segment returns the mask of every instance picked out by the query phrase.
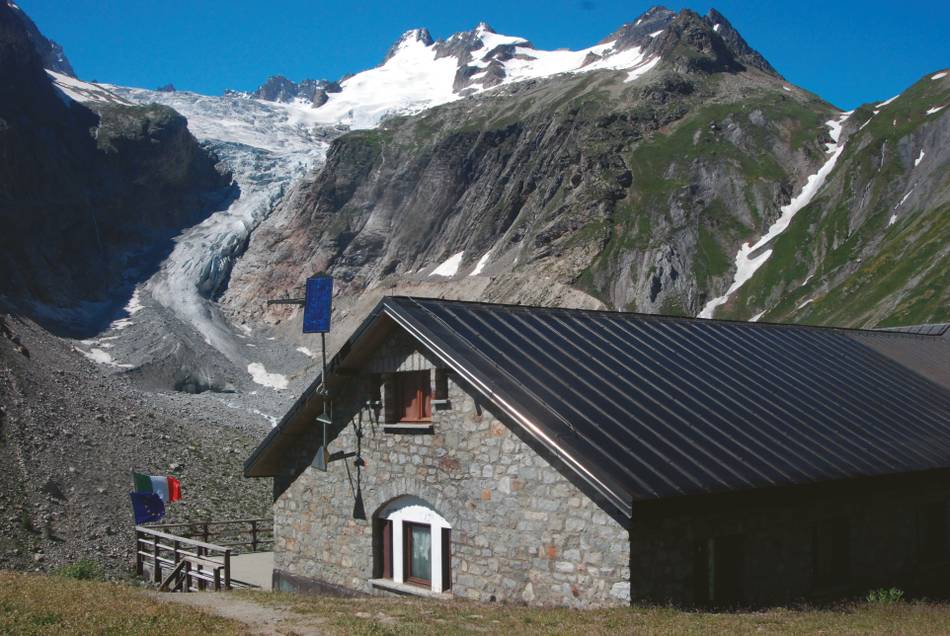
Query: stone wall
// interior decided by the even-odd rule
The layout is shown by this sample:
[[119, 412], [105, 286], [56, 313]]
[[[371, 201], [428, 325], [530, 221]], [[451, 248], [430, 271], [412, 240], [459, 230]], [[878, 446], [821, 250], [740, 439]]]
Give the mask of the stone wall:
[[[741, 536], [743, 545], [741, 571], [744, 604], [755, 606], [795, 603], [804, 599], [821, 600], [854, 596], [863, 597], [871, 589], [896, 586], [910, 594], [947, 595], [946, 550], [942, 562], [933, 562], [922, 544], [922, 511], [937, 509], [942, 516], [946, 547], [947, 502], [950, 497], [950, 482], [944, 474], [908, 478], [868, 480], [846, 484], [827, 484], [786, 492], [778, 490], [754, 497], [712, 498], [670, 506], [634, 507], [634, 521], [631, 532], [631, 587], [634, 601], [693, 605], [703, 601], [696, 597], [696, 546], [714, 537]], [[834, 584], [823, 583], [816, 579], [815, 549], [816, 525], [836, 519], [846, 519], [849, 559], [846, 581]]]
[[[414, 495], [425, 500], [452, 525], [452, 594], [472, 599], [586, 607], [629, 603], [629, 531], [584, 493], [467, 391], [459, 379], [448, 374], [448, 406], [434, 408], [430, 434], [386, 432], [365, 403], [379, 395], [380, 376], [370, 374], [352, 378], [347, 393], [336, 398], [334, 415], [347, 423], [330, 445], [330, 451], [355, 451], [358, 443], [355, 423], [362, 426], [361, 455], [366, 465], [358, 469], [351, 460], [332, 462], [326, 474], [307, 468], [294, 482], [275, 480], [275, 569], [287, 579], [306, 578], [349, 590], [375, 592], [370, 583], [373, 571], [373, 514], [388, 501], [402, 495]], [[379, 374], [403, 368], [408, 360], [414, 370], [432, 359], [398, 341], [384, 346], [365, 368]], [[360, 491], [367, 519], [354, 519], [355, 492]], [[296, 462], [309, 462], [314, 447], [302, 448]], [[289, 461], [287, 474], [295, 472]]]

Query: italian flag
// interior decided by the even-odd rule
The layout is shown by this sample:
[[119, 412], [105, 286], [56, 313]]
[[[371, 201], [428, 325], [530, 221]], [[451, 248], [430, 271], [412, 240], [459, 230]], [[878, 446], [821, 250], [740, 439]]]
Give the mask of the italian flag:
[[145, 493], [156, 493], [166, 503], [177, 501], [181, 499], [181, 492], [180, 483], [178, 479], [172, 476], [151, 476], [137, 473], [133, 473], [134, 488], [136, 492]]

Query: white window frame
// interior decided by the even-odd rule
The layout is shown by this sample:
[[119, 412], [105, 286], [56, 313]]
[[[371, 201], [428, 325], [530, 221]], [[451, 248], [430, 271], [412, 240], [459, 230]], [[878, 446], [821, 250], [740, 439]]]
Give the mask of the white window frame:
[[392, 501], [381, 512], [378, 518], [390, 520], [392, 524], [392, 571], [394, 584], [406, 584], [404, 568], [404, 522], [430, 526], [431, 550], [430, 560], [431, 574], [431, 592], [442, 593], [446, 587], [442, 579], [443, 568], [442, 559], [442, 529], [451, 529], [451, 525], [425, 502], [417, 497], [405, 496]]

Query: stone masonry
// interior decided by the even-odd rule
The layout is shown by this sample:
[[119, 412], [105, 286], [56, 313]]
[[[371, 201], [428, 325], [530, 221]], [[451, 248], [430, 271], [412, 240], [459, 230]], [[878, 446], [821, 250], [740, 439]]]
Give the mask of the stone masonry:
[[[348, 378], [347, 389], [334, 399], [335, 438], [329, 446], [331, 452], [360, 450], [365, 466], [357, 468], [352, 458], [331, 463], [327, 474], [308, 467], [315, 448], [305, 448], [288, 464], [286, 477], [275, 481], [275, 570], [289, 579], [304, 579], [346, 590], [379, 594], [370, 583], [373, 573], [373, 515], [390, 500], [406, 494], [424, 499], [452, 525], [452, 595], [471, 599], [585, 607], [629, 604], [630, 594], [630, 541], [628, 529], [583, 492], [516, 434], [450, 372], [438, 388], [448, 396], [436, 394], [436, 364], [405, 335], [385, 343], [357, 377]], [[385, 431], [387, 373], [429, 368], [434, 397], [448, 397], [448, 404], [433, 407], [431, 433]], [[361, 493], [366, 519], [354, 518], [355, 493]]]

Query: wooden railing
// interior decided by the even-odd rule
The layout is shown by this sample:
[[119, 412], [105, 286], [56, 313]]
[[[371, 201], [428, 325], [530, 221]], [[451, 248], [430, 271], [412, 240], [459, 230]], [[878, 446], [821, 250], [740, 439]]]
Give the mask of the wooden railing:
[[[231, 578], [231, 556], [236, 553], [261, 551], [273, 542], [271, 521], [266, 519], [242, 519], [242, 520], [136, 526], [136, 572], [142, 577], [149, 568], [151, 578], [162, 591], [177, 590], [184, 591], [229, 590], [235, 587], [254, 587], [249, 584]], [[213, 538], [226, 540], [213, 543], [209, 540]]]
[[[173, 589], [179, 589], [183, 587], [185, 591], [196, 591], [208, 589], [209, 583], [215, 591], [230, 590], [232, 586], [230, 573], [231, 549], [226, 547], [174, 535], [144, 526], [136, 526], [136, 572], [140, 575], [144, 575], [146, 567], [150, 568], [152, 580], [166, 590], [175, 583]], [[168, 576], [163, 579], [163, 570], [167, 570]], [[173, 581], [173, 577], [181, 580]]]
[[233, 549], [234, 553], [267, 551], [273, 546], [273, 520], [264, 518], [245, 519], [150, 525], [149, 528], [190, 539], [199, 539], [206, 543], [212, 542], [217, 545]]

